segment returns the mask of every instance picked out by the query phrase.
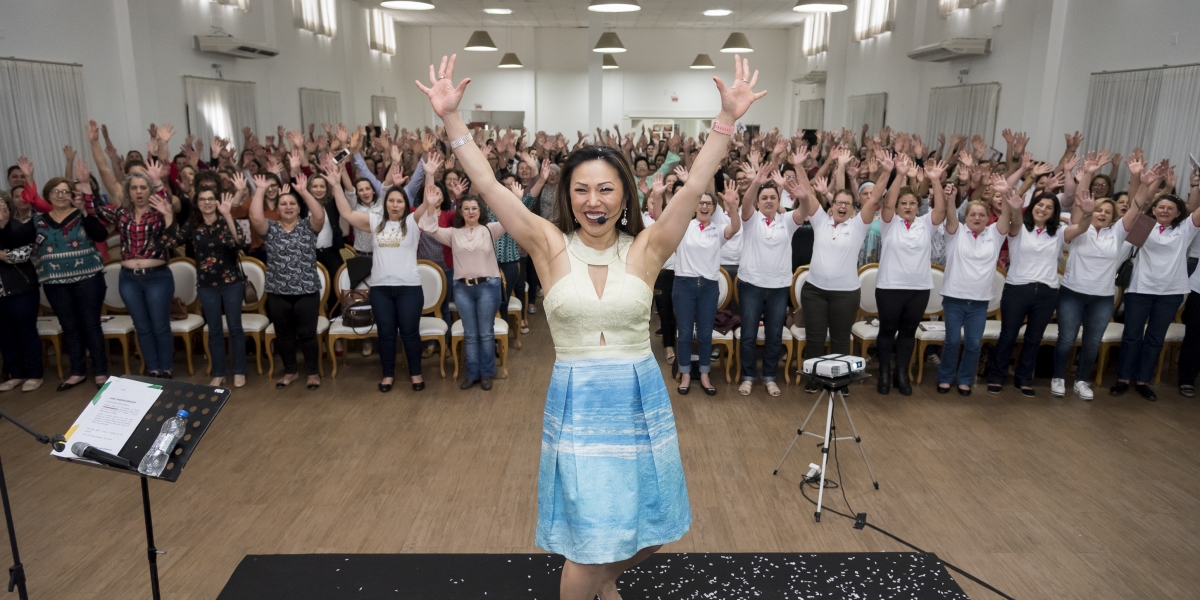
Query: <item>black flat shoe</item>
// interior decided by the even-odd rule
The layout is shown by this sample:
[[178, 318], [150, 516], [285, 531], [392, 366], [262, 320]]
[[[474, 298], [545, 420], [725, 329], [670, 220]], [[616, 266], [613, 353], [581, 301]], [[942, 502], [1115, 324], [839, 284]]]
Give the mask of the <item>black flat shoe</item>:
[[688, 387], [680, 386], [677, 387], [677, 392], [681, 395], [686, 395], [689, 393], [690, 389], [690, 383]]
[[378, 388], [380, 392], [385, 393], [390, 392], [393, 386], [394, 385], [390, 383], [386, 384], [382, 383], [378, 383]]
[[1026, 397], [1035, 397], [1035, 392], [1033, 388], [1018, 388], [1021, 394]]
[[962, 388], [958, 388], [958, 391], [959, 395], [964, 396], [969, 396], [973, 393], [971, 388], [964, 389]]
[[1157, 401], [1156, 393], [1146, 383], [1138, 383], [1135, 387], [1138, 393], [1145, 399], [1152, 402]]
[[84, 379], [74, 383], [68, 383], [64, 381], [57, 386], [56, 391], [61, 392], [71, 389], [81, 384], [87, 380]]
[[704, 387], [702, 383], [701, 386], [702, 388], [708, 396], [715, 396], [717, 393], [717, 389], [714, 387]]
[[1110, 389], [1110, 395], [1114, 397], [1124, 395], [1130, 388], [1129, 382], [1117, 381]]
[[479, 382], [477, 380], [465, 379], [460, 386], [460, 390], [465, 390], [469, 389]]
[[1179, 391], [1182, 396], [1188, 398], [1193, 398], [1196, 394], [1194, 385], [1185, 385], [1179, 385]]
[[153, 378], [160, 378], [161, 376], [160, 372], [156, 371], [149, 371], [146, 375], [146, 377]]
[[987, 386], [987, 391], [989, 394], [996, 395], [1000, 394], [1002, 391], [1002, 384], [997, 384], [989, 383]]
[[412, 383], [412, 389], [415, 391], [421, 391], [425, 389], [425, 384], [423, 381], [421, 382]]
[[172, 372], [166, 371], [162, 372], [158, 375], [159, 378], [168, 379], [168, 380], [173, 379]]
[[821, 384], [814, 379], [810, 377], [807, 382], [804, 391], [808, 394], [812, 394], [821, 391]]
[[951, 386], [948, 385], [944, 387], [940, 385], [936, 387], [938, 394], [947, 394], [951, 391]]

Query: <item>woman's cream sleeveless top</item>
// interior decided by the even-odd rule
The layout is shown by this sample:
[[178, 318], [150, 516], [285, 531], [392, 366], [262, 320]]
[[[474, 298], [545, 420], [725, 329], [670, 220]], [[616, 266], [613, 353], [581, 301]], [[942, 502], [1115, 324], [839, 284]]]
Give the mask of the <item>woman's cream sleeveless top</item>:
[[[643, 280], [627, 272], [626, 263], [633, 236], [622, 233], [616, 244], [604, 250], [594, 250], [580, 242], [576, 234], [564, 234], [571, 270], [545, 294], [544, 308], [554, 342], [558, 361], [594, 358], [640, 358], [650, 354], [649, 323], [653, 291]], [[598, 296], [589, 274], [589, 265], [607, 266], [607, 277], [602, 298]], [[605, 345], [601, 346], [601, 334]]]

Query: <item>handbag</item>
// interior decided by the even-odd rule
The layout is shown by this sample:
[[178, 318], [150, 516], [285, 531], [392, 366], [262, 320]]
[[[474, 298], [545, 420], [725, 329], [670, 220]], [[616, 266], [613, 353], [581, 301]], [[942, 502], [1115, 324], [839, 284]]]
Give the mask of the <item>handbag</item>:
[[173, 297], [170, 312], [170, 319], [174, 321], [185, 320], [188, 318], [188, 311], [186, 306], [180, 298]]
[[1115, 281], [1116, 286], [1122, 288], [1126, 288], [1130, 285], [1132, 278], [1132, 274], [1134, 266], [1134, 260], [1140, 248], [1135, 248], [1130, 257], [1121, 263], [1117, 270]]
[[258, 303], [259, 299], [258, 293], [253, 283], [247, 277], [242, 267], [240, 257], [238, 260], [239, 269], [243, 278], [244, 284], [243, 305], [253, 305]]
[[352, 329], [356, 335], [362, 335], [367, 332], [359, 333], [356, 328], [364, 328], [368, 331], [375, 324], [372, 307], [369, 301], [369, 290], [350, 290], [342, 293], [340, 301], [342, 308], [342, 323]]

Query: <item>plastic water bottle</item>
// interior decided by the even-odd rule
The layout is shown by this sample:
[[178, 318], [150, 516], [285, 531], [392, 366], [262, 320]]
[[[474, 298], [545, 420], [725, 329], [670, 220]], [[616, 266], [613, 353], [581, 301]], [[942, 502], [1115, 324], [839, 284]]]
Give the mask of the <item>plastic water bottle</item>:
[[152, 477], [160, 476], [170, 459], [170, 455], [179, 439], [183, 437], [187, 424], [189, 413], [185, 410], [179, 410], [176, 416], [165, 421], [161, 431], [150, 449], [139, 464], [138, 470], [141, 474]]

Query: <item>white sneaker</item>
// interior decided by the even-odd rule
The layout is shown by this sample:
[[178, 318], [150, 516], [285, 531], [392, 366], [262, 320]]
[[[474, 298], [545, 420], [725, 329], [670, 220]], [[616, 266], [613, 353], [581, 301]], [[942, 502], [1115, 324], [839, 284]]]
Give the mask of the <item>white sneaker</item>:
[[1063, 397], [1065, 394], [1065, 381], [1061, 378], [1053, 378], [1051, 382], [1051, 395], [1058, 397]]
[[1077, 381], [1074, 385], [1074, 391], [1077, 396], [1086, 401], [1093, 401], [1093, 392], [1088, 383], [1084, 381]]

